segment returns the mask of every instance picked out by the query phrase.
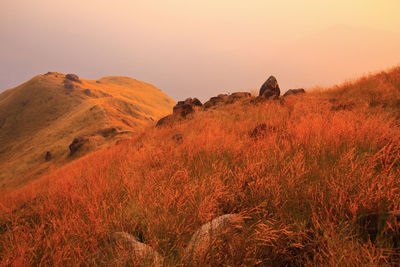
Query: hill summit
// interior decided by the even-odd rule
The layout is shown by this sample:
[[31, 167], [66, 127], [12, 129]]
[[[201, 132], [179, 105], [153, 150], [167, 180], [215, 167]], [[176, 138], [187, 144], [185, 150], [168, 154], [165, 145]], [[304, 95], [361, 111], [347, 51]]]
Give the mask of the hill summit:
[[118, 76], [103, 77], [97, 80], [89, 80], [81, 79], [75, 74], [64, 74], [56, 72], [49, 72], [43, 75], [38, 75], [18, 86], [0, 93], [0, 169], [5, 170], [0, 173], [0, 186], [9, 183], [18, 184], [23, 182], [33, 175], [37, 174], [51, 166], [67, 161], [72, 157], [76, 157], [120, 139], [150, 124], [168, 113], [176, 102], [151, 84], [130, 78]]

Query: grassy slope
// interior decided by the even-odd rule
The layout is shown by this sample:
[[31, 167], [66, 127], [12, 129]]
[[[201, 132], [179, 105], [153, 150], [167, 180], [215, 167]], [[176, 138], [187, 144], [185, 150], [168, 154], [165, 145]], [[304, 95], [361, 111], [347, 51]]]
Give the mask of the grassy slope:
[[[150, 84], [125, 77], [105, 77], [97, 81], [91, 80], [83, 80], [79, 87], [71, 92], [67, 92], [63, 85], [65, 75], [58, 73], [48, 75], [38, 75], [27, 82], [17, 87], [0, 94], [0, 154], [0, 185], [15, 185], [22, 184], [33, 175], [55, 165], [57, 166], [67, 160], [69, 151], [68, 146], [74, 138], [80, 135], [91, 134], [103, 129], [114, 127], [124, 130], [136, 131], [151, 124], [155, 120], [169, 113], [174, 103], [172, 99]], [[110, 142], [98, 135], [93, 149]], [[51, 151], [53, 158], [52, 162], [44, 161], [46, 151]], [[86, 95], [84, 89], [90, 89], [90, 93]]]
[[[125, 231], [133, 234], [156, 249], [166, 257], [166, 265], [185, 264], [184, 249], [192, 235], [200, 225], [219, 215], [227, 213], [240, 213], [248, 219], [242, 229], [227, 233], [227, 242], [215, 242], [217, 247], [193, 264], [208, 265], [286, 265], [378, 265], [396, 261], [392, 240], [383, 235], [375, 242], [366, 242], [357, 230], [357, 218], [364, 214], [400, 209], [399, 152], [400, 68], [323, 91], [314, 91], [300, 97], [289, 97], [282, 106], [278, 101], [255, 105], [238, 103], [194, 115], [193, 119], [180, 122], [172, 127], [150, 128], [133, 139], [86, 156], [19, 190], [4, 196], [0, 201], [0, 264], [30, 264], [69, 265], [111, 263], [110, 249], [103, 241], [114, 231]], [[253, 139], [248, 134], [259, 123], [268, 123], [270, 129], [263, 138]], [[183, 134], [183, 143], [178, 144], [171, 137], [178, 133]]]

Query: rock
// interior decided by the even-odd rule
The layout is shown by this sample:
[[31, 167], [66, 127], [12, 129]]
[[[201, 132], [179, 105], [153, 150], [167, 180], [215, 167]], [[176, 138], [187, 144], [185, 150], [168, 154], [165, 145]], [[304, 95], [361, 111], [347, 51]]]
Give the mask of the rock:
[[52, 159], [52, 155], [51, 152], [47, 151], [45, 156], [45, 160], [48, 161], [50, 161]]
[[280, 93], [280, 89], [277, 81], [275, 77], [274, 76], [270, 76], [260, 89], [259, 96], [262, 96], [267, 99], [275, 99], [279, 98]]
[[289, 95], [304, 94], [305, 92], [306, 91], [302, 88], [298, 88], [300, 89], [290, 89], [286, 92], [285, 93], [283, 96], [284, 97], [291, 96]]
[[70, 152], [70, 156], [73, 156], [83, 145], [89, 141], [87, 137], [81, 136], [80, 137], [76, 137], [73, 141], [69, 146]]
[[173, 114], [169, 114], [171, 115], [168, 115], [162, 118], [156, 123], [156, 127], [158, 127], [166, 125], [170, 125], [176, 120], [174, 115]]
[[[115, 244], [119, 245], [126, 249], [130, 249], [133, 255], [138, 262], [133, 263], [135, 267], [138, 265], [149, 266], [163, 266], [164, 258], [156, 251], [151, 247], [143, 243], [138, 241], [135, 237], [125, 232], [114, 232], [110, 237], [110, 241]], [[121, 258], [118, 262], [124, 266], [129, 264], [129, 259], [125, 259]]]
[[94, 96], [90, 89], [86, 89], [82, 91], [85, 92], [83, 93], [90, 97], [94, 97]]
[[193, 106], [192, 105], [183, 103], [184, 104], [177, 104], [173, 109], [173, 114], [178, 115], [179, 115], [185, 118], [187, 115], [194, 112]]
[[200, 229], [194, 233], [188, 245], [185, 250], [185, 255], [191, 258], [196, 257], [203, 254], [210, 248], [211, 242], [213, 237], [217, 237], [221, 234], [231, 225], [241, 222], [242, 219], [240, 215], [236, 214], [227, 214], [216, 218], [209, 222], [202, 225]]
[[81, 83], [81, 81], [77, 75], [75, 74], [68, 74], [65, 76], [66, 80], [69, 80], [75, 82]]
[[237, 92], [233, 93], [230, 95], [229, 96], [230, 99], [237, 99], [250, 98], [251, 96], [252, 95], [248, 92]]
[[181, 117], [185, 117], [189, 114], [193, 112], [197, 109], [202, 107], [203, 106], [201, 102], [196, 98], [187, 98], [187, 99], [183, 101], [179, 101], [173, 108], [173, 114], [177, 114], [183, 116]]
[[219, 105], [219, 104], [227, 102], [228, 98], [229, 98], [227, 94], [219, 94], [219, 95], [215, 97], [211, 97], [209, 101], [207, 101], [204, 105], [205, 108], [209, 108], [213, 106]]
[[102, 82], [100, 80], [96, 80], [96, 83], [101, 84]]
[[178, 143], [182, 143], [183, 141], [183, 135], [181, 134], [177, 134], [173, 136], [172, 135], [172, 139]]
[[72, 91], [75, 87], [75, 86], [72, 81], [68, 80], [64, 80], [64, 88], [69, 89], [67, 90]]

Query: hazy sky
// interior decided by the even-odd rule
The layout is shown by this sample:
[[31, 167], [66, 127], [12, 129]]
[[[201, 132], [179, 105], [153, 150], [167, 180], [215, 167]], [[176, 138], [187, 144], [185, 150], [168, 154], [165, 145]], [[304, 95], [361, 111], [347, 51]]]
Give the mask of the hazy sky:
[[368, 72], [384, 69], [400, 63], [400, 0], [239, 0], [77, 0], [0, 0], [0, 91], [15, 86], [37, 74], [52, 71], [77, 74], [83, 78], [94, 79], [108, 75], [124, 75], [152, 83], [177, 100], [196, 95], [203, 100], [220, 93], [244, 90], [257, 90], [270, 74], [275, 74], [283, 92], [291, 88], [303, 87], [308, 88], [318, 85], [332, 85]]

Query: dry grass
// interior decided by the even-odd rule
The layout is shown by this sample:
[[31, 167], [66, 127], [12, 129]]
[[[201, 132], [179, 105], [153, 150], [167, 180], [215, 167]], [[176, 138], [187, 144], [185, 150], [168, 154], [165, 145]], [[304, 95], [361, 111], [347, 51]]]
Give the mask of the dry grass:
[[[399, 175], [400, 131], [398, 118], [400, 94], [399, 68], [389, 72], [365, 78], [359, 81], [322, 92], [315, 91], [300, 97], [287, 98], [284, 104], [277, 102], [255, 105], [237, 103], [218, 109], [196, 113], [192, 119], [179, 122], [172, 127], [148, 128], [143, 134], [112, 147], [95, 152], [65, 166], [17, 191], [2, 196], [0, 200], [0, 265], [45, 265], [56, 266], [117, 264], [113, 250], [106, 241], [111, 232], [125, 231], [132, 234], [165, 256], [165, 266], [185, 265], [234, 266], [274, 265], [349, 266], [395, 264], [399, 259], [398, 228], [389, 221], [376, 238], [371, 238], [360, 229], [358, 218], [370, 214], [379, 214], [400, 209], [400, 184]], [[205, 222], [225, 213], [240, 213], [246, 220], [241, 227], [228, 229], [221, 238], [213, 240], [211, 249], [195, 260], [189, 260], [184, 254], [185, 248], [194, 232]], [[267, 123], [267, 132], [259, 138], [250, 137], [249, 132], [261, 123]], [[183, 143], [178, 143], [171, 137], [178, 133], [183, 135]]]

